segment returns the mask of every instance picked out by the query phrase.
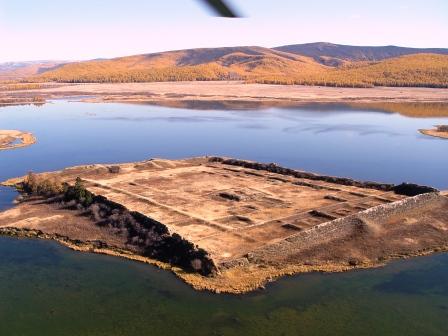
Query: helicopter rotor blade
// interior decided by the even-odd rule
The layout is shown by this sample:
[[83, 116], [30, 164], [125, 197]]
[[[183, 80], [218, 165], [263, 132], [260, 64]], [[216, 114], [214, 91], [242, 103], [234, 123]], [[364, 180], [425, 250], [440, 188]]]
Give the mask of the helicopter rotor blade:
[[225, 0], [200, 0], [204, 3], [207, 4], [210, 8], [214, 10], [217, 15], [222, 17], [235, 18], [240, 16], [223, 1]]

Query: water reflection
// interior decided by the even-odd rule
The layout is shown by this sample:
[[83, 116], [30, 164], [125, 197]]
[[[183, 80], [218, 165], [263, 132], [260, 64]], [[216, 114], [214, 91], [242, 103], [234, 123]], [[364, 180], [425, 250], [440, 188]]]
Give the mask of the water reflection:
[[160, 157], [173, 159], [193, 156], [220, 155], [265, 162], [275, 162], [284, 166], [326, 174], [351, 177], [358, 179], [398, 183], [408, 181], [448, 189], [448, 178], [444, 168], [448, 165], [447, 141], [421, 135], [417, 130], [439, 124], [448, 124], [448, 118], [411, 118], [391, 113], [380, 113], [373, 109], [339, 105], [310, 105], [293, 108], [269, 108], [261, 110], [239, 110], [225, 111], [191, 110], [143, 105], [72, 103], [62, 101], [56, 101], [38, 108], [31, 106], [6, 107], [1, 110], [0, 123], [4, 129], [21, 129], [31, 131], [37, 136], [38, 143], [28, 148], [0, 153], [0, 180], [25, 174], [30, 170], [39, 171], [60, 169], [68, 166], [101, 162], [106, 163], [144, 160], [153, 157]]
[[322, 133], [341, 132], [348, 132], [352, 134], [361, 136], [378, 134], [379, 135], [385, 135], [393, 137], [398, 136], [403, 136], [403, 133], [396, 132], [385, 129], [378, 128], [374, 126], [362, 124], [355, 125], [351, 124], [344, 124], [329, 126], [326, 124], [309, 124], [305, 126], [298, 126], [285, 128], [284, 131], [288, 133], [299, 133], [308, 131], [313, 133], [317, 135]]

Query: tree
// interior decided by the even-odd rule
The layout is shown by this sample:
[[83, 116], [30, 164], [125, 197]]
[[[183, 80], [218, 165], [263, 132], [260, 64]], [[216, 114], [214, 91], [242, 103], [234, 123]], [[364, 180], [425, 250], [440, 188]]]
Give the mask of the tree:
[[28, 172], [27, 176], [24, 182], [25, 189], [26, 191], [34, 193], [37, 192], [37, 180], [36, 176], [32, 171]]
[[73, 188], [74, 198], [85, 206], [90, 206], [93, 202], [93, 194], [86, 189], [80, 177], [76, 177], [75, 184]]
[[81, 200], [85, 198], [85, 196], [86, 190], [80, 177], [77, 177], [75, 183], [74, 187], [75, 197], [76, 199]]

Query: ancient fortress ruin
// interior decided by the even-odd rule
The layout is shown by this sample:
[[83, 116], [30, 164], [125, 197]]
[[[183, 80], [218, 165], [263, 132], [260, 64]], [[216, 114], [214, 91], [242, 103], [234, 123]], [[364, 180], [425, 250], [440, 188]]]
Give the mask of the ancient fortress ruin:
[[[270, 265], [320, 263], [333, 259], [340, 263], [356, 264], [388, 257], [396, 253], [417, 254], [425, 249], [445, 246], [447, 242], [448, 212], [448, 199], [433, 188], [411, 184], [393, 185], [320, 175], [281, 167], [275, 164], [267, 164], [217, 157], [202, 157], [175, 161], [156, 159], [140, 162], [115, 165], [92, 165], [67, 168], [59, 172], [40, 174], [51, 178], [56, 177], [71, 185], [79, 178], [87, 190], [94, 195], [93, 203], [85, 211], [93, 220], [94, 225], [113, 228], [113, 233], [123, 238], [123, 245], [139, 254], [156, 258], [204, 275], [217, 274], [228, 269], [253, 265]], [[344, 241], [344, 248], [334, 243]], [[19, 178], [9, 183], [21, 183]]]

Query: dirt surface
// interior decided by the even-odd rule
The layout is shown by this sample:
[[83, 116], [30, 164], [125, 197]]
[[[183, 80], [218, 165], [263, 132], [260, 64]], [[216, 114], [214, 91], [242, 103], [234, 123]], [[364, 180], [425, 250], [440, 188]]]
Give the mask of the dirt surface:
[[[139, 83], [93, 84], [58, 84], [46, 83], [42, 89], [6, 91], [0, 92], [0, 102], [16, 101], [22, 100], [29, 102], [31, 97], [42, 100], [56, 98], [81, 97], [87, 101], [102, 102], [142, 102], [176, 106], [183, 103], [190, 104], [205, 102], [239, 102], [243, 104], [263, 103], [267, 105], [286, 104], [305, 102], [358, 102], [362, 103], [377, 102], [448, 102], [448, 89], [418, 88], [395, 88], [387, 87], [365, 88], [343, 88], [308, 86], [286, 85], [248, 84], [234, 81], [230, 82], [222, 81], [216, 82], [208, 81], [206, 82], [173, 82]], [[83, 96], [92, 96], [90, 99]]]
[[[446, 250], [448, 246], [448, 199], [437, 192], [421, 192], [426, 190], [417, 186], [397, 187], [392, 185], [315, 175], [270, 165], [218, 158], [195, 158], [175, 161], [157, 159], [113, 166], [95, 165], [72, 167], [59, 172], [43, 174], [49, 177], [56, 177], [71, 184], [79, 176], [89, 191], [165, 226], [171, 234], [177, 234], [208, 252], [220, 272], [212, 276], [204, 276], [178, 268], [172, 268], [182, 278], [196, 288], [222, 292], [240, 293], [258, 288], [281, 275], [313, 271], [343, 271], [351, 269], [378, 266], [393, 258], [406, 257]], [[33, 229], [49, 234], [55, 234], [84, 242], [95, 240], [103, 241], [107, 247], [101, 253], [117, 254], [114, 248], [130, 252], [125, 233], [104, 225], [100, 227], [93, 221], [72, 210], [63, 209], [43, 201], [28, 201], [0, 214], [0, 228]], [[10, 185], [20, 182], [20, 178], [5, 183]], [[407, 193], [417, 191], [415, 196], [402, 195]]]
[[0, 130], [0, 150], [6, 150], [19, 148], [29, 146], [35, 143], [36, 139], [32, 133], [15, 130]]

